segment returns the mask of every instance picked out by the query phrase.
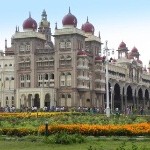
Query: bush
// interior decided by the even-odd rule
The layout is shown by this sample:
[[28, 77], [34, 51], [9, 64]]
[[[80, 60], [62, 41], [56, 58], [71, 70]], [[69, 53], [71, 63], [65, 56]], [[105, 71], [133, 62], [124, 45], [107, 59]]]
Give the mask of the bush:
[[77, 143], [81, 143], [85, 142], [85, 140], [84, 136], [83, 136], [79, 134], [71, 134], [73, 135], [68, 134], [65, 132], [59, 132], [61, 133], [57, 133], [50, 137], [49, 140], [51, 143], [60, 144], [68, 144]]

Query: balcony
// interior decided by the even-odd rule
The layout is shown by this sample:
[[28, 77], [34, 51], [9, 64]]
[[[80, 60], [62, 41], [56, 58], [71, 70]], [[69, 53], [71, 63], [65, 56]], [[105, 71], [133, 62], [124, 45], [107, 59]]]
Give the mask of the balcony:
[[95, 82], [105, 84], [105, 80], [103, 79], [95, 79]]
[[97, 69], [95, 69], [95, 71], [96, 73], [105, 74], [105, 70]]
[[79, 65], [78, 64], [77, 69], [81, 69], [84, 70], [82, 69], [87, 70], [90, 68], [87, 66]]
[[78, 91], [89, 91], [89, 87], [88, 86], [78, 85], [77, 87]]
[[106, 93], [105, 88], [95, 88], [95, 93], [105, 93], [105, 91]]
[[79, 80], [89, 80], [89, 77], [85, 76], [81, 76], [81, 75], [76, 78]]

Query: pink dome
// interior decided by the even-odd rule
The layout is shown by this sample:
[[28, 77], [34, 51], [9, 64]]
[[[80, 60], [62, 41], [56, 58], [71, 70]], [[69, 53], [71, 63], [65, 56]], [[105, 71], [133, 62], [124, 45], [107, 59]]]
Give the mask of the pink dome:
[[112, 60], [113, 64], [114, 63], [118, 61], [115, 59]]
[[89, 24], [88, 18], [87, 16], [87, 22], [82, 25], [81, 29], [86, 32], [88, 32], [94, 34], [94, 30], [95, 30], [93, 25], [90, 23]]
[[132, 56], [132, 52], [131, 51], [128, 55], [128, 59], [134, 59], [133, 54]]
[[95, 61], [103, 61], [103, 57], [102, 57], [99, 55], [95, 57]]
[[30, 14], [29, 13], [29, 18], [24, 21], [23, 24], [23, 29], [30, 29], [37, 30], [37, 22], [33, 19], [32, 19]]
[[63, 18], [62, 22], [63, 26], [68, 25], [73, 25], [75, 28], [77, 25], [77, 18], [73, 15], [71, 14], [70, 9], [69, 7], [69, 13], [63, 17]]
[[131, 52], [136, 53], [138, 53], [138, 49], [136, 47], [132, 47], [134, 48], [131, 50]]
[[82, 56], [87, 56], [87, 53], [84, 51], [80, 51], [76, 54]]
[[138, 59], [137, 62], [141, 64], [142, 64], [142, 61]]
[[122, 41], [119, 46], [118, 49], [122, 49], [126, 48], [126, 44]]

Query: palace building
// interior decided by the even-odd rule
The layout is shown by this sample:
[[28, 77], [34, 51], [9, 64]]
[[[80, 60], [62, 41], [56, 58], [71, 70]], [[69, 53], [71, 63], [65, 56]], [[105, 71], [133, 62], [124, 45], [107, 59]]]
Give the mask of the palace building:
[[[39, 24], [32, 18], [30, 13], [28, 18], [23, 23], [23, 31], [19, 31], [19, 27], [16, 27], [16, 30], [11, 40], [11, 47], [7, 47], [7, 40], [5, 40], [5, 54], [1, 51], [0, 62], [0, 82], [1, 86], [0, 95], [0, 107], [12, 106], [12, 105], [19, 109], [23, 107], [33, 107], [42, 108], [45, 106], [50, 108], [54, 106], [75, 107], [106, 107], [106, 90], [105, 86], [106, 82], [105, 78], [106, 76], [105, 65], [106, 57], [99, 54], [102, 52], [101, 47], [102, 44], [100, 34], [97, 37], [94, 33], [95, 28], [93, 24], [89, 22], [88, 17], [86, 22], [82, 24], [81, 28], [77, 28], [77, 19], [71, 12], [69, 7], [69, 12], [62, 18], [62, 28], [58, 28], [56, 22], [54, 34], [51, 33], [50, 23], [47, 19], [47, 15], [45, 10], [43, 10], [40, 23]], [[132, 50], [128, 50], [126, 44], [122, 41], [116, 51], [118, 54], [118, 59], [110, 59], [108, 63], [109, 93], [110, 104], [112, 109], [118, 108], [122, 110], [129, 106], [133, 109], [138, 109], [140, 106], [146, 109], [150, 108], [150, 64], [148, 68], [143, 67], [142, 61], [140, 59], [138, 49], [134, 46]], [[54, 38], [54, 43], [51, 38], [53, 35]]]

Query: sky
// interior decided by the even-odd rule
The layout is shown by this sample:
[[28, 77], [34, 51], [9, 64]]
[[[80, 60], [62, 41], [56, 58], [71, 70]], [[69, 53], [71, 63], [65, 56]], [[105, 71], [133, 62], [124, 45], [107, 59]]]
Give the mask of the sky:
[[[82, 24], [86, 22], [86, 19], [88, 15], [89, 22], [93, 24], [95, 28], [95, 35], [99, 36], [98, 35], [99, 30], [100, 31], [102, 43], [106, 43], [105, 42], [107, 39], [108, 43], [108, 48], [116, 50], [121, 42], [124, 41], [130, 51], [134, 46], [138, 49], [140, 54], [140, 58], [143, 62], [144, 68], [146, 64], [147, 68], [150, 58], [150, 0], [40, 0], [27, 0], [23, 1], [19, 0], [7, 0], [1, 1], [0, 16], [1, 21], [0, 22], [0, 50], [4, 50], [5, 40], [6, 38], [8, 42], [8, 46], [12, 45], [11, 44], [10, 40], [12, 36], [15, 32], [16, 25], [20, 27], [20, 31], [23, 31], [22, 27], [23, 21], [29, 17], [29, 12], [31, 12], [31, 17], [39, 23], [41, 19], [41, 14], [44, 8], [46, 10], [50, 24], [53, 35], [56, 21], [59, 27], [57, 28], [62, 28], [62, 20], [65, 15], [68, 14], [69, 6], [72, 14], [76, 16], [78, 23], [76, 27], [80, 29]], [[116, 55], [115, 55], [111, 57], [116, 57]], [[102, 46], [104, 49], [104, 44]]]

